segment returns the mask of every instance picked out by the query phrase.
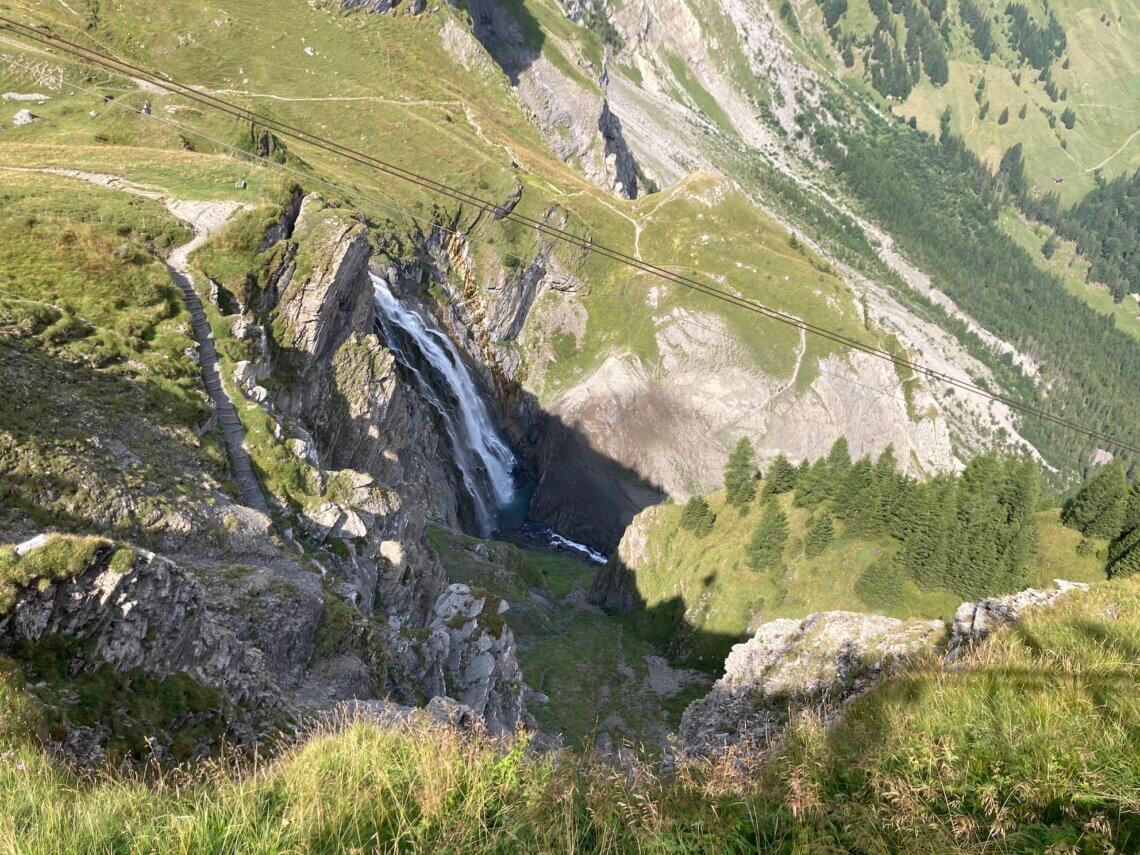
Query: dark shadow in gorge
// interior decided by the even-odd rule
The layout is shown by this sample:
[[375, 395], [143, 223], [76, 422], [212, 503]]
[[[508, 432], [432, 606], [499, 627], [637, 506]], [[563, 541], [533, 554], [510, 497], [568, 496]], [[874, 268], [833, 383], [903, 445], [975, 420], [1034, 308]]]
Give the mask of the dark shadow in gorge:
[[[629, 616], [639, 635], [661, 650], [674, 662], [719, 675], [731, 647], [746, 640], [747, 635], [712, 632], [692, 625], [686, 616], [687, 604], [681, 595], [675, 595], [661, 602], [649, 606], [638, 587], [636, 570], [630, 567], [615, 553], [597, 574], [587, 596], [589, 601], [611, 613]], [[705, 577], [705, 588], [712, 584], [713, 578]]]
[[638, 513], [669, 498], [663, 487], [599, 450], [581, 429], [540, 408], [532, 395], [525, 393], [528, 400], [525, 411], [534, 412], [520, 448], [535, 473], [538, 482], [529, 509], [530, 520], [553, 529], [565, 536], [586, 544], [606, 555], [614, 553], [625, 531]]

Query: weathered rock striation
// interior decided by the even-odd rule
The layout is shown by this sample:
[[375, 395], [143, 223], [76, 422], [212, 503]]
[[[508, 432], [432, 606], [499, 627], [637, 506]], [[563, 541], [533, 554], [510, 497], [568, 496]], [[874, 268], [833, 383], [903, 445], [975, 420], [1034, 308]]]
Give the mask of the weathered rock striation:
[[[25, 641], [37, 642], [56, 635], [91, 643], [93, 658], [123, 671], [139, 670], [158, 679], [183, 671], [201, 684], [220, 688], [232, 703], [276, 707], [286, 703], [281, 688], [273, 679], [273, 673], [289, 669], [286, 663], [272, 663], [263, 651], [244, 642], [209, 607], [210, 598], [203, 584], [183, 567], [152, 553], [138, 553], [129, 569], [123, 572], [108, 565], [109, 549], [73, 579], [26, 587], [11, 610], [0, 616], [0, 642]], [[304, 634], [306, 629], [303, 613], [297, 613], [290, 632]], [[281, 656], [289, 644], [268, 644], [271, 655]], [[310, 619], [310, 635], [316, 627]]]

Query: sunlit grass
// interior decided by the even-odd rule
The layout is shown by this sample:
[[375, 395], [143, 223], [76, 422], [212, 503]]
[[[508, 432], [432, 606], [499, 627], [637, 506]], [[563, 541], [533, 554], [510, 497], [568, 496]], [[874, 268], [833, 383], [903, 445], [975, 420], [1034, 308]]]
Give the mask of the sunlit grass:
[[[425, 724], [382, 728], [364, 721], [322, 727], [272, 760], [220, 759], [182, 770], [72, 774], [52, 763], [15, 728], [0, 729], [7, 747], [0, 748], [0, 848], [15, 852], [262, 852], [417, 851], [475, 852], [902, 851], [1083, 851], [1129, 851], [1140, 839], [1140, 702], [1134, 690], [1140, 666], [1140, 583], [1124, 580], [1075, 596], [1058, 607], [1034, 613], [949, 665], [932, 659], [901, 672], [851, 705], [838, 725], [804, 718], [767, 764], [757, 769], [745, 757], [683, 764], [670, 773], [640, 767], [631, 772], [576, 753], [534, 753], [523, 739], [493, 742]], [[18, 684], [7, 672], [0, 681], [0, 722], [36, 723]]]

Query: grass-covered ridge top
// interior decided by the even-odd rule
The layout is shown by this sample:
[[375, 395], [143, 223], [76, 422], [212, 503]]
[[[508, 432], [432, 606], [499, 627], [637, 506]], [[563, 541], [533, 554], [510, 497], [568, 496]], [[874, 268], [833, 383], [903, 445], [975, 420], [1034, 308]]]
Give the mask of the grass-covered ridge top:
[[[32, 583], [48, 584], [75, 576], [94, 565], [97, 560], [112, 553], [113, 544], [105, 538], [52, 535], [39, 544], [23, 549], [11, 546], [0, 547], [0, 616], [15, 604], [20, 589]], [[111, 565], [121, 572], [130, 567], [134, 557], [129, 549], [121, 549], [111, 554]]]
[[[764, 766], [742, 775], [734, 762], [688, 764], [662, 775], [637, 775], [570, 753], [532, 754], [522, 742], [495, 744], [426, 725], [387, 728], [363, 721], [319, 731], [267, 764], [223, 762], [155, 782], [120, 775], [76, 776], [54, 765], [34, 745], [2, 731], [0, 786], [8, 796], [0, 807], [0, 845], [17, 850], [94, 852], [115, 849], [170, 852], [264, 849], [272, 851], [342, 851], [373, 848], [395, 840], [415, 851], [803, 851], [1040, 851], [1052, 847], [1128, 850], [1140, 840], [1140, 783], [1135, 772], [1140, 706], [1133, 688], [1140, 663], [1140, 582], [1130, 578], [1075, 595], [1056, 608], [1034, 612], [947, 666], [936, 659], [912, 665], [853, 703], [835, 726], [802, 720]], [[27, 712], [19, 685], [0, 680], [0, 723]]]

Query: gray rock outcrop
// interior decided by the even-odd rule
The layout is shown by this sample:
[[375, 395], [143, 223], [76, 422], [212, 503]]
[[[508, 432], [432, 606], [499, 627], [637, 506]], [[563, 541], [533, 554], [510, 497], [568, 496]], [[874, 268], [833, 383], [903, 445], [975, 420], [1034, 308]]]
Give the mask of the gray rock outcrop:
[[636, 575], [632, 568], [643, 563], [647, 559], [649, 534], [660, 513], [655, 506], [636, 516], [626, 530], [615, 553], [601, 570], [595, 575], [587, 594], [589, 601], [614, 613], [625, 614], [632, 612], [642, 603], [636, 585]]
[[452, 697], [482, 719], [491, 734], [508, 733], [529, 722], [524, 706], [526, 689], [517, 659], [514, 635], [502, 616], [507, 604], [494, 595], [462, 584], [451, 584], [439, 597], [433, 607], [426, 640], [404, 651], [402, 663], [397, 663], [428, 698]]
[[[576, 163], [591, 182], [620, 196], [632, 199], [638, 196], [637, 174], [634, 156], [626, 142], [621, 125], [610, 106], [603, 86], [585, 86], [549, 60], [528, 36], [523, 26], [509, 7], [494, 0], [469, 0], [467, 6], [471, 19], [473, 33], [507, 76], [518, 96], [526, 106], [534, 123], [563, 161]], [[605, 83], [603, 69], [597, 68], [593, 72]], [[576, 55], [576, 48], [565, 46], [565, 54]]]
[[725, 672], [706, 696], [692, 703], [684, 712], [679, 734], [683, 750], [690, 755], [712, 755], [730, 746], [763, 748], [781, 734], [793, 715], [808, 710], [827, 715], [870, 687], [885, 671], [923, 656], [957, 657], [962, 648], [1019, 619], [1028, 608], [1050, 606], [1072, 591], [1087, 590], [1087, 585], [1056, 580], [1058, 588], [1045, 591], [1034, 589], [960, 605], [951, 628], [941, 621], [903, 621], [889, 617], [840, 611], [813, 614], [802, 620], [778, 619], [761, 624], [750, 639], [733, 647], [725, 663]]
[[814, 614], [802, 620], [780, 619], [762, 624], [751, 639], [733, 647], [725, 663], [725, 673], [707, 696], [692, 703], [683, 714], [680, 735], [687, 752], [697, 754], [711, 753], [729, 745], [763, 746], [784, 728], [793, 713], [810, 708], [822, 709], [837, 704], [866, 688], [884, 669], [933, 648], [946, 632], [942, 621], [904, 622], [893, 618], [839, 611]]
[[232, 703], [272, 707], [284, 705], [284, 695], [271, 677], [265, 653], [241, 640], [208, 608], [209, 597], [203, 585], [182, 567], [153, 553], [138, 553], [128, 571], [120, 573], [107, 563], [109, 548], [76, 578], [25, 588], [12, 608], [0, 618], [0, 641], [38, 641], [56, 635], [91, 643], [92, 657], [121, 671], [139, 670], [157, 679], [183, 672], [202, 684], [221, 689]]
[[[361, 222], [312, 195], [299, 202], [293, 227], [270, 229], [275, 234], [292, 234], [280, 255], [284, 262], [268, 286], [260, 326], [271, 332], [261, 363], [241, 370], [243, 379], [272, 375], [277, 381], [266, 405], [287, 435], [296, 438], [298, 455], [314, 467], [313, 478], [339, 477], [352, 488], [343, 507], [326, 504], [302, 512], [305, 528], [320, 541], [331, 538], [353, 543], [354, 557], [343, 569], [351, 577], [357, 603], [365, 614], [380, 613], [402, 624], [422, 625], [444, 584], [444, 574], [425, 544], [428, 518], [457, 528], [461, 504], [454, 468], [430, 412], [398, 375], [395, 359], [376, 336], [373, 289], [368, 268], [372, 250]], [[401, 544], [398, 562], [380, 550], [382, 543]], [[296, 270], [299, 248], [311, 261], [303, 275]], [[282, 221], [292, 215], [287, 207]]]
[[962, 603], [956, 611], [952, 626], [948, 649], [952, 655], [965, 645], [981, 640], [1003, 626], [1016, 621], [1027, 608], [1052, 605], [1067, 593], [1078, 590], [1088, 590], [1089, 585], [1058, 579], [1054, 583], [1058, 586], [1050, 590], [1029, 589], [1009, 595]]

